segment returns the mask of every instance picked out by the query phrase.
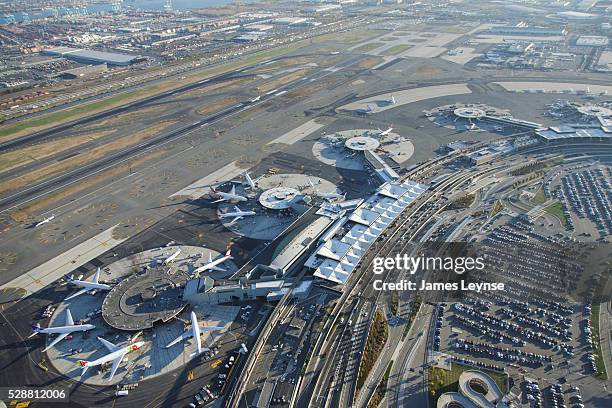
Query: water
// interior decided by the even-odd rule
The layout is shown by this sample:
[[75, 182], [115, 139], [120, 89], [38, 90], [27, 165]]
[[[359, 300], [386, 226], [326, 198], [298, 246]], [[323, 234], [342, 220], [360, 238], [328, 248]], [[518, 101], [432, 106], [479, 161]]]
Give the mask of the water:
[[[78, 15], [112, 11], [113, 7], [111, 4], [92, 4], [85, 7], [81, 7], [67, 8], [61, 7], [53, 9], [37, 10], [29, 10], [25, 12], [7, 13], [0, 16], [0, 24], [7, 24], [13, 22], [21, 22], [57, 16]], [[201, 8], [220, 6], [232, 3], [233, 0], [172, 0], [172, 9], [182, 11]], [[167, 0], [125, 0], [121, 8], [129, 8], [152, 11], [163, 11]]]

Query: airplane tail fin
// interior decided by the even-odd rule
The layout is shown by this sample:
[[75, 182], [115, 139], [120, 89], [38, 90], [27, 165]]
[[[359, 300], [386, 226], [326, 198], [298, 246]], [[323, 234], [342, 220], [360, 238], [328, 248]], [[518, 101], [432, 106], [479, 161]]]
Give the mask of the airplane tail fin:
[[89, 362], [85, 360], [77, 360], [77, 364], [82, 368], [81, 376], [83, 376], [88, 369], [89, 367]]
[[231, 248], [227, 250], [225, 254], [227, 256], [231, 256]]

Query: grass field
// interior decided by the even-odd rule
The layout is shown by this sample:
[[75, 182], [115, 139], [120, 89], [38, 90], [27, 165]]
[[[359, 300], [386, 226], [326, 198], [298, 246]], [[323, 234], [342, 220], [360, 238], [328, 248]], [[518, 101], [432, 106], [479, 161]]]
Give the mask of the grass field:
[[229, 71], [280, 56], [308, 45], [309, 41], [301, 41], [292, 44], [254, 53], [234, 61], [197, 72], [187, 76], [184, 80], [179, 81], [174, 78], [165, 80], [158, 83], [118, 94], [99, 100], [64, 109], [54, 112], [23, 120], [0, 127], [0, 139], [10, 139], [38, 131], [88, 115], [99, 112], [176, 88], [182, 85], [200, 80]]
[[52, 140], [48, 142], [37, 144], [0, 154], [0, 172], [6, 171], [18, 166], [26, 164], [66, 150], [76, 146], [78, 146], [91, 140], [102, 138], [113, 133], [114, 129], [85, 133], [78, 136]]
[[562, 225], [564, 227], [567, 223], [567, 219], [565, 214], [564, 213], [562, 204], [558, 202], [555, 203], [545, 208], [545, 211], [550, 214], [558, 218]]
[[389, 48], [381, 52], [382, 55], [389, 56], [393, 56], [397, 54], [401, 53], [411, 48], [413, 46], [406, 44], [400, 44]]
[[[451, 366], [451, 370], [446, 370], [436, 367], [430, 367], [429, 370], [428, 382], [430, 407], [436, 407], [437, 401], [441, 394], [448, 392], [454, 392], [458, 391], [458, 380], [460, 376], [464, 371], [475, 370], [475, 368], [453, 363]], [[479, 370], [489, 375], [497, 384], [503, 394], [507, 394], [507, 385], [506, 383], [507, 375], [502, 373], [485, 370]]]
[[378, 42], [371, 42], [364, 44], [354, 49], [353, 50], [353, 51], [362, 52], [367, 52], [383, 46], [385, 44]]
[[531, 200], [533, 203], [539, 205], [545, 203], [547, 200], [542, 187], [540, 187], [536, 192], [534, 196]]
[[388, 331], [387, 322], [383, 314], [380, 310], [377, 310], [374, 320], [369, 331], [359, 368], [357, 383], [356, 387], [357, 391], [361, 389], [380, 354], [388, 337]]
[[69, 160], [58, 161], [19, 176], [0, 185], [0, 193], [2, 193], [27, 186], [27, 185], [44, 180], [61, 173], [76, 168], [94, 160], [101, 158], [108, 154], [138, 143], [156, 135], [177, 122], [173, 121], [165, 121], [132, 134], [128, 137], [118, 139], [108, 143], [80, 153]]

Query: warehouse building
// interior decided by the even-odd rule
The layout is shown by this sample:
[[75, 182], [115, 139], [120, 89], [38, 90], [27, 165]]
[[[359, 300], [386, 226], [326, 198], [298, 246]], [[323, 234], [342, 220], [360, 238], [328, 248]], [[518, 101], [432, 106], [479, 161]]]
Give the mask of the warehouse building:
[[143, 57], [111, 52], [98, 51], [66, 47], [55, 47], [47, 49], [42, 52], [43, 55], [47, 55], [66, 58], [80, 63], [89, 64], [105, 64], [113, 66], [127, 66], [137, 61]]

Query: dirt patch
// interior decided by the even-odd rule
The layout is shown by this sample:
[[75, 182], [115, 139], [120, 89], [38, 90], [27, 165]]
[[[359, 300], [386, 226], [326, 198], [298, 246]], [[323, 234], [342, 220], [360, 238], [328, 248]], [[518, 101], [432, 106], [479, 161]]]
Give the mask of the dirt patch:
[[196, 112], [201, 115], [207, 115], [223, 109], [237, 103], [240, 99], [236, 96], [232, 96], [215, 101], [211, 103], [207, 103], [198, 108]]
[[0, 155], [0, 173], [49, 156], [69, 149], [73, 147], [78, 146], [89, 141], [101, 138], [113, 133], [115, 129], [110, 130], [87, 133], [77, 136], [64, 138], [34, 145], [1, 154]]
[[417, 74], [422, 75], [436, 75], [441, 73], [442, 71], [439, 69], [432, 66], [426, 65], [422, 65], [418, 67], [417, 66], [416, 72]]
[[370, 68], [374, 66], [375, 66], [383, 61], [383, 58], [379, 57], [369, 57], [359, 62], [357, 65], [360, 68]]
[[351, 81], [351, 85], [361, 85], [366, 83], [366, 81], [362, 79], [357, 79], [359, 80], [356, 80], [352, 82]]
[[27, 222], [32, 219], [33, 214], [71, 196], [76, 194], [119, 175], [135, 167], [162, 156], [165, 152], [162, 150], [153, 152], [130, 161], [129, 163], [124, 163], [90, 177], [83, 181], [71, 185], [64, 189], [33, 202], [27, 206], [10, 213], [11, 218], [15, 221], [20, 223]]
[[176, 99], [183, 99], [183, 97], [190, 97], [199, 96], [218, 90], [227, 88], [230, 89], [234, 89], [243, 84], [253, 81], [252, 77], [248, 78], [237, 78], [217, 83], [212, 84], [204, 87], [199, 88], [180, 94], [180, 97]]
[[0, 185], [0, 193], [2, 193], [24, 187], [30, 184], [47, 179], [47, 178], [78, 167], [116, 151], [126, 148], [154, 136], [169, 127], [176, 123], [176, 121], [165, 121], [122, 138], [110, 142], [74, 156], [67, 160], [60, 161], [34, 170], [11, 180]]
[[136, 120], [162, 113], [167, 110], [167, 105], [160, 105], [158, 106], [154, 106], [142, 108], [138, 110], [133, 112], [123, 113], [101, 121], [92, 123], [92, 124], [85, 127], [82, 129], [89, 130], [97, 130], [100, 128], [110, 126], [119, 125], [135, 121]]
[[301, 69], [296, 71], [280, 77], [265, 83], [257, 87], [257, 91], [262, 92], [266, 92], [272, 90], [288, 83], [296, 80], [304, 76], [307, 72], [311, 71], [308, 69]]

